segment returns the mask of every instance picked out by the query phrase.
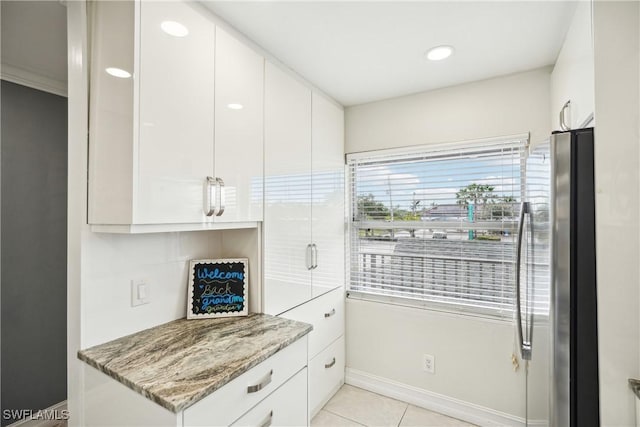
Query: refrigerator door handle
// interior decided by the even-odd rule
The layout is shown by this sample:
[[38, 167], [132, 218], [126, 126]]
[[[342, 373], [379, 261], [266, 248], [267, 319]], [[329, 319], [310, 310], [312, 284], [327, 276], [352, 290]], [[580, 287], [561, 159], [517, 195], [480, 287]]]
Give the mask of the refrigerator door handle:
[[521, 291], [521, 280], [520, 276], [521, 268], [522, 248], [525, 214], [529, 212], [529, 202], [521, 202], [518, 229], [516, 253], [515, 276], [516, 318], [516, 325], [521, 356], [523, 360], [531, 360], [531, 343], [524, 341], [522, 322]]

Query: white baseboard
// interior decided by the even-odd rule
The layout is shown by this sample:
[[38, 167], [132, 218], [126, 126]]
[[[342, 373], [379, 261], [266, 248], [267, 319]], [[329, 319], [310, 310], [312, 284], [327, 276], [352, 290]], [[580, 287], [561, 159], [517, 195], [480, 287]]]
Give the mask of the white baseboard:
[[481, 426], [493, 427], [498, 426], [530, 427], [548, 425], [547, 420], [530, 420], [527, 424], [523, 418], [450, 397], [401, 383], [358, 370], [346, 368], [345, 383], [389, 397], [409, 403], [413, 405], [456, 418]]
[[[59, 425], [64, 421], [61, 419], [56, 420], [38, 419], [30, 419], [26, 418], [11, 424], [6, 427], [53, 427]], [[52, 414], [56, 413], [63, 416], [63, 410], [68, 415], [67, 406], [67, 400], [61, 402], [43, 410], [41, 412]], [[33, 410], [34, 418], [39, 411]], [[43, 417], [47, 417], [44, 414]]]

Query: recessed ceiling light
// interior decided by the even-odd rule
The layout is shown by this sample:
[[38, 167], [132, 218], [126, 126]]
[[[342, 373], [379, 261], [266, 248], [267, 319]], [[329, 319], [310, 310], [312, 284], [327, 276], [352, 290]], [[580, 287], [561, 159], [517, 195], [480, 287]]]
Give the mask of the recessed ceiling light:
[[433, 48], [426, 52], [425, 57], [432, 61], [438, 61], [446, 58], [450, 56], [453, 52], [453, 47], [444, 45], [442, 46], [438, 46]]
[[122, 69], [114, 67], [110, 67], [105, 69], [105, 71], [112, 76], [119, 78], [130, 78], [131, 74], [128, 72]]
[[236, 103], [232, 103], [227, 105], [227, 108], [234, 110], [239, 110], [243, 108], [243, 105], [241, 104]]
[[189, 32], [186, 26], [178, 22], [174, 21], [163, 21], [161, 24], [161, 29], [166, 33], [172, 36], [177, 37], [183, 37], [187, 36]]

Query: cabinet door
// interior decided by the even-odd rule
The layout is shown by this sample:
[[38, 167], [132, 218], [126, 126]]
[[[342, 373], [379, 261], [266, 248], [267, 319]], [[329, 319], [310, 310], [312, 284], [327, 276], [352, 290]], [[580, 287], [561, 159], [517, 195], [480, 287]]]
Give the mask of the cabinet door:
[[216, 66], [215, 77], [215, 175], [224, 181], [224, 211], [222, 215], [215, 218], [216, 222], [253, 221], [262, 221], [263, 181], [263, 130], [264, 58], [217, 26], [215, 49]]
[[311, 298], [311, 276], [307, 248], [311, 241], [311, 91], [267, 61], [265, 69], [265, 197], [264, 232], [264, 312], [271, 314], [279, 314]]
[[134, 117], [133, 78], [117, 78], [107, 72], [109, 68], [115, 67], [134, 75], [134, 36], [136, 8], [134, 1], [118, 1], [116, 2], [91, 2], [90, 24], [91, 32], [89, 38], [91, 42], [90, 70], [89, 141], [89, 170], [88, 219], [90, 224], [108, 224], [112, 223], [127, 224], [132, 221], [132, 178], [133, 168], [132, 159], [133, 123]]
[[139, 137], [137, 153], [134, 152], [134, 166], [138, 166], [135, 200], [134, 223], [179, 223], [202, 222], [206, 220], [203, 209], [204, 185], [207, 176], [213, 174], [214, 151], [214, 52], [215, 26], [195, 3], [181, 2], [145, 2], [140, 2], [139, 97]]
[[[570, 128], [575, 129], [585, 127], [585, 123], [594, 112], [595, 104], [595, 90], [594, 59], [592, 2], [577, 2], [573, 16], [568, 24], [566, 36], [551, 75], [551, 125], [553, 130], [560, 129], [559, 116], [563, 107], [567, 101], [571, 101], [570, 105], [565, 112], [565, 121]], [[594, 123], [586, 123], [587, 126], [594, 126]]]
[[343, 335], [329, 346], [309, 362], [309, 402], [310, 416], [314, 417], [319, 411], [338, 390], [344, 383], [345, 361], [345, 341]]
[[345, 226], [344, 185], [344, 113], [342, 109], [321, 96], [314, 94], [312, 108], [312, 240], [315, 245], [315, 261], [317, 265], [312, 274], [312, 292], [315, 297], [337, 287], [343, 286], [345, 281], [345, 248], [344, 244]]

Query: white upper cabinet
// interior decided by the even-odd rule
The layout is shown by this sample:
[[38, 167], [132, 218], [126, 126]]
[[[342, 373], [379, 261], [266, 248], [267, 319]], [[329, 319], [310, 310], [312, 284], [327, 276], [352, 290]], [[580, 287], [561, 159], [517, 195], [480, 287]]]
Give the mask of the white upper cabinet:
[[571, 102], [564, 111], [564, 119], [568, 127], [575, 129], [585, 126], [594, 126], [595, 122], [587, 123], [589, 118], [593, 116], [595, 103], [594, 61], [592, 17], [592, 1], [577, 2], [574, 14], [570, 24], [551, 76], [551, 125], [553, 130], [560, 130], [560, 114], [567, 101]]
[[215, 175], [224, 180], [225, 211], [219, 218], [222, 221], [262, 221], [263, 199], [264, 91], [264, 58], [217, 26], [216, 30], [215, 111]]
[[266, 61], [265, 72], [265, 202], [264, 225], [264, 312], [271, 314], [278, 314], [311, 298], [311, 262], [310, 258], [311, 228], [311, 91], [275, 66]]
[[280, 314], [330, 290], [344, 285], [344, 150], [343, 145], [344, 123], [342, 109], [309, 89], [267, 61], [265, 75], [265, 207], [264, 230], [264, 312], [271, 314]]
[[[133, 221], [132, 212], [134, 157], [133, 139], [138, 127], [136, 121], [138, 112], [134, 105], [134, 96], [138, 86], [133, 77], [135, 73], [134, 44], [136, 9], [134, 2], [92, 2], [90, 12], [91, 32], [89, 40], [91, 51], [89, 117], [89, 142], [90, 140], [88, 179], [89, 187], [88, 208], [89, 222], [100, 224], [128, 224]], [[120, 70], [122, 77], [110, 75], [108, 71], [115, 73]]]
[[345, 195], [344, 178], [344, 113], [342, 109], [319, 95], [313, 94], [312, 99], [312, 235], [314, 262], [316, 266], [312, 271], [312, 296], [315, 297], [337, 287], [343, 286], [345, 281], [345, 248], [344, 244], [345, 228], [345, 210], [344, 199]]
[[138, 178], [137, 194], [135, 198], [133, 223], [148, 223], [201, 222], [205, 220], [203, 206], [203, 183], [214, 171], [214, 52], [215, 26], [205, 15], [185, 2], [150, 2], [142, 1], [140, 17], [139, 88], [139, 109]]
[[92, 3], [89, 189], [89, 221], [97, 231], [134, 232], [216, 228], [218, 223], [234, 223], [241, 227], [261, 219], [262, 203], [263, 119], [263, 90], [264, 62], [262, 57], [215, 26], [211, 14], [195, 2], [179, 1], [164, 2], [121, 1]]

